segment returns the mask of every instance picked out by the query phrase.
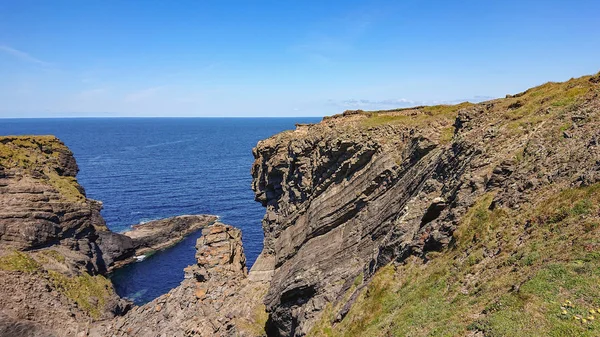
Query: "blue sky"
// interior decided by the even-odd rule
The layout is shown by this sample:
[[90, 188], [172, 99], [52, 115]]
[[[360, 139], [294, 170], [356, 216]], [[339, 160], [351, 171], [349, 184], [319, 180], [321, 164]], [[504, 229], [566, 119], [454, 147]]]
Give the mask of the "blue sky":
[[559, 81], [600, 71], [600, 1], [511, 1], [425, 1], [307, 1], [45, 1], [0, 1], [0, 117], [133, 116], [324, 116], [350, 109], [379, 109], [500, 97], [548, 81]]

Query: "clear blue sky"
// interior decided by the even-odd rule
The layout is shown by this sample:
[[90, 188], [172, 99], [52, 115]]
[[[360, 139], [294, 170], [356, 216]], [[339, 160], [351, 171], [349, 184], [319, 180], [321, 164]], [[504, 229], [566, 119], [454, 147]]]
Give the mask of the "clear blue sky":
[[8, 0], [0, 2], [0, 117], [125, 116], [323, 116], [349, 109], [380, 109], [427, 103], [473, 100], [504, 96], [547, 81], [559, 81], [600, 71], [600, 0], [488, 1], [483, 0], [445, 1], [305, 1], [46, 1]]

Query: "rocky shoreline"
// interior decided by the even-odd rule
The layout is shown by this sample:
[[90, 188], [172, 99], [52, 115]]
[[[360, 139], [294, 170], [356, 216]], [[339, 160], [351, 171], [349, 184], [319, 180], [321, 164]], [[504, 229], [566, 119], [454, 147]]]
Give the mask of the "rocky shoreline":
[[219, 217], [212, 215], [182, 215], [174, 217], [150, 221], [142, 224], [133, 225], [131, 230], [121, 233], [117, 233], [109, 231], [99, 232], [99, 245], [104, 254], [105, 258], [108, 262], [107, 270], [112, 271], [128, 264], [143, 260], [145, 256], [154, 252], [166, 249], [176, 244], [191, 234], [215, 223]]

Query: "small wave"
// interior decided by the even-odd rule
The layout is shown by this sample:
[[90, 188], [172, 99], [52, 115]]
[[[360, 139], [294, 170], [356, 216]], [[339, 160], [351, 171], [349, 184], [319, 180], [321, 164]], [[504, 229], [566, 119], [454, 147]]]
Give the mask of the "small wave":
[[128, 299], [134, 302], [136, 302], [144, 296], [148, 291], [148, 289], [142, 289], [126, 297]]
[[181, 143], [188, 142], [196, 140], [195, 138], [193, 139], [188, 139], [175, 141], [159, 143], [155, 144], [147, 145], [143, 147], [145, 148], [150, 148], [164, 146], [168, 145], [172, 145]]
[[155, 217], [153, 218], [143, 218], [139, 220], [139, 224], [145, 224], [150, 222], [153, 221], [164, 219], [166, 217]]

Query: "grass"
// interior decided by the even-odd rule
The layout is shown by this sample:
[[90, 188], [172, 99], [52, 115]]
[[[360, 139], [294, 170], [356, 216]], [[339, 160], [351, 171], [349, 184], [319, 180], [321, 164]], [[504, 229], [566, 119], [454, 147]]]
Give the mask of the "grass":
[[28, 273], [33, 273], [41, 270], [41, 265], [35, 260], [27, 254], [22, 252], [14, 251], [4, 256], [0, 257], [0, 270], [11, 271], [16, 271]]
[[54, 187], [64, 198], [70, 201], [77, 202], [85, 202], [85, 196], [80, 192], [76, 178], [67, 176], [61, 176], [54, 172], [50, 171], [47, 175], [48, 179], [48, 183]]
[[600, 332], [600, 313], [590, 314], [591, 310], [600, 309], [600, 235], [598, 221], [600, 210], [600, 183], [589, 187], [567, 189], [549, 196], [535, 205], [516, 211], [490, 208], [494, 194], [486, 194], [472, 206], [455, 233], [455, 245], [437, 254], [431, 254], [431, 260], [426, 263], [414, 257], [399, 266], [389, 265], [379, 270], [362, 293], [346, 317], [338, 324], [332, 325], [333, 316], [340, 308], [334, 307], [326, 311], [310, 335], [317, 336], [463, 336], [474, 330], [481, 330], [487, 336], [598, 336]]
[[79, 308], [87, 312], [93, 319], [99, 319], [108, 300], [113, 295], [113, 289], [111, 281], [101, 275], [93, 276], [86, 273], [76, 276], [70, 277], [56, 271], [50, 270], [48, 274], [53, 285], [56, 289], [78, 305]]
[[[501, 101], [496, 109], [504, 114], [505, 119], [509, 121], [508, 128], [517, 133], [523, 133], [528, 131], [537, 125], [550, 119], [550, 117], [560, 117], [564, 112], [574, 110], [578, 105], [582, 103], [589, 94], [598, 93], [598, 88], [591, 80], [593, 76], [585, 76], [562, 83], [554, 83], [550, 82], [526, 91]], [[560, 127], [561, 132], [566, 130], [570, 125], [563, 124]]]
[[51, 258], [60, 263], [64, 263], [63, 264], [66, 262], [66, 258], [56, 250], [44, 250], [40, 253], [43, 255]]
[[367, 113], [368, 118], [363, 119], [362, 125], [366, 127], [374, 127], [386, 124], [400, 124], [413, 127], [442, 121], [443, 122], [452, 123], [455, 119], [459, 110], [472, 106], [472, 103], [465, 102], [457, 105], [444, 105], [421, 107], [395, 110], [375, 111]]
[[67, 200], [73, 202], [81, 202], [85, 201], [85, 196], [80, 192], [78, 184], [74, 177], [58, 175], [57, 170], [60, 166], [59, 160], [62, 153], [70, 153], [67, 147], [63, 144], [54, 136], [0, 136], [0, 166], [9, 169], [25, 170], [33, 176], [42, 176], [39, 179], [44, 181], [53, 187]]
[[[53, 270], [45, 270], [42, 265], [26, 252], [13, 251], [6, 255], [0, 257], [0, 270], [26, 273], [33, 274], [37, 274], [41, 277], [48, 278], [53, 288], [64, 295], [76, 304], [81, 309], [89, 314], [93, 319], [99, 319], [109, 298], [113, 295], [114, 291], [111, 281], [100, 275], [93, 276], [85, 272], [75, 276], [69, 276]], [[54, 250], [43, 250], [39, 257], [41, 262], [49, 257], [60, 263], [64, 263], [66, 258]]]

